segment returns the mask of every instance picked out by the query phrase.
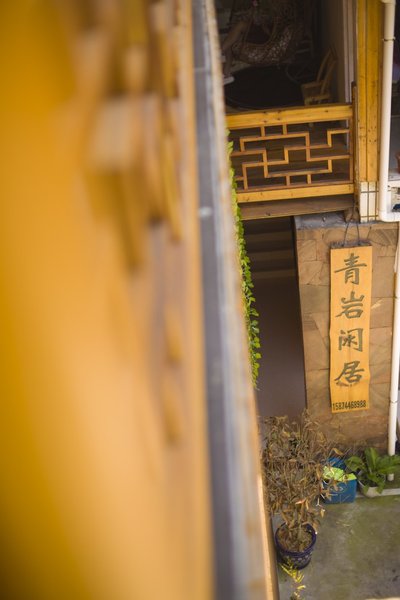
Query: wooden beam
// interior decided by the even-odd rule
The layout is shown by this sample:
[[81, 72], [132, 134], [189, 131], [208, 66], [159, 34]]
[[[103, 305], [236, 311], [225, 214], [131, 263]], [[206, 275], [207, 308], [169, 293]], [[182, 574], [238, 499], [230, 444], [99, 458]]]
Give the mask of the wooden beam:
[[282, 216], [293, 216], [318, 213], [342, 211], [352, 208], [354, 203], [353, 195], [348, 196], [329, 198], [322, 198], [311, 200], [307, 199], [269, 202], [263, 202], [247, 204], [241, 206], [242, 220], [249, 220], [271, 218]]
[[322, 196], [328, 196], [348, 194], [354, 194], [354, 183], [345, 183], [343, 184], [327, 185], [304, 187], [297, 187], [255, 191], [250, 192], [237, 191], [238, 203], [269, 201], [308, 198]]
[[226, 121], [227, 126], [230, 130], [247, 127], [252, 127], [264, 125], [279, 125], [283, 123], [287, 124], [317, 122], [352, 119], [353, 113], [352, 104], [341, 104], [336, 103], [305, 107], [301, 106], [297, 107], [251, 112], [244, 112], [227, 115]]
[[381, 35], [382, 9], [380, 0], [357, 0], [357, 105], [356, 109], [357, 127], [356, 133], [358, 153], [358, 181], [378, 181], [378, 142], [379, 120], [379, 103], [381, 47]]
[[357, 48], [357, 127], [358, 167], [358, 175], [360, 181], [367, 181], [367, 138], [366, 131], [367, 125], [366, 88], [367, 84], [366, 41], [367, 2], [368, 0], [358, 0], [357, 5], [357, 34], [356, 38]]
[[380, 100], [379, 97], [381, 64], [380, 66], [381, 36], [381, 18], [382, 4], [379, 0], [375, 0], [368, 3], [367, 44], [367, 129], [367, 181], [378, 181], [378, 132], [380, 116], [379, 111]]

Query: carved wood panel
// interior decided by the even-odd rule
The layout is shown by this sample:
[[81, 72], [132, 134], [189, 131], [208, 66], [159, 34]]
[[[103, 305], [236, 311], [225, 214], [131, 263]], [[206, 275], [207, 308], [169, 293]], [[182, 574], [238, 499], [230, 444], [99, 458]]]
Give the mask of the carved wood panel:
[[[328, 186], [353, 182], [353, 160], [352, 117], [333, 121], [313, 121], [312, 114], [308, 115], [305, 108], [299, 117], [300, 109], [295, 108], [292, 114], [298, 116], [287, 121], [272, 118], [270, 125], [267, 111], [259, 112], [259, 124], [255, 113], [251, 123], [245, 121], [241, 127], [239, 114], [234, 127], [230, 130], [230, 138], [233, 142], [232, 160], [238, 193], [277, 190], [282, 190]], [[286, 109], [285, 114], [290, 117], [290, 109]]]

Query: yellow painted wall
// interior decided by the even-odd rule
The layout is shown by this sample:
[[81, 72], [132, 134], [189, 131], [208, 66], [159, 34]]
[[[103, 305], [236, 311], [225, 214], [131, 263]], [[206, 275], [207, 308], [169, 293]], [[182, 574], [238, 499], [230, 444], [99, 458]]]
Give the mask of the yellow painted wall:
[[[0, 247], [0, 387], [3, 408], [0, 429], [2, 488], [0, 499], [2, 526], [2, 594], [3, 598], [126, 600], [130, 599], [205, 600], [211, 596], [211, 550], [203, 375], [199, 246], [195, 176], [193, 94], [189, 76], [191, 69], [190, 6], [185, 2], [150, 4], [139, 2], [80, 3], [40, 1], [3, 3], [0, 8], [0, 58], [2, 81], [0, 100], [0, 188], [1, 192]], [[151, 32], [156, 43], [149, 47], [146, 33]]]

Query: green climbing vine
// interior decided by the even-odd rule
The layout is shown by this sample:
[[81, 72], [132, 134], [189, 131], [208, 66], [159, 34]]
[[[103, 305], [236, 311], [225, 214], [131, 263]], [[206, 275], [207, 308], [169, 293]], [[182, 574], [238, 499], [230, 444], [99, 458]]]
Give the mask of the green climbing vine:
[[[253, 294], [254, 285], [252, 281], [250, 262], [246, 249], [244, 234], [244, 229], [239, 205], [237, 199], [236, 182], [234, 176], [234, 171], [230, 161], [230, 175], [232, 194], [232, 205], [234, 214], [239, 257], [242, 276], [242, 288], [248, 337], [248, 341], [253, 384], [255, 388], [257, 387], [258, 375], [261, 355], [260, 350], [259, 328], [258, 319], [259, 315], [255, 307], [255, 298]], [[228, 142], [228, 150], [229, 158], [233, 146], [232, 142]]]

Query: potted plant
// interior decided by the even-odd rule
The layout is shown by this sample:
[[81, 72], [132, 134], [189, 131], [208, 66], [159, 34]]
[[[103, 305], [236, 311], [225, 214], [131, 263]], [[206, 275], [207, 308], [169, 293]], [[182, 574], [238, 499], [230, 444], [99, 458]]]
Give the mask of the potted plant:
[[396, 473], [400, 467], [400, 456], [396, 455], [390, 456], [386, 454], [381, 455], [372, 447], [368, 447], [363, 452], [361, 456], [354, 455], [345, 460], [346, 466], [352, 471], [356, 473], [360, 489], [363, 494], [369, 497], [379, 496], [382, 492], [386, 484], [386, 479], [387, 475]]
[[288, 417], [272, 417], [264, 420], [264, 441], [262, 451], [262, 466], [266, 504], [271, 515], [279, 514], [282, 523], [276, 531], [275, 540], [280, 561], [299, 569], [307, 565], [311, 559], [311, 555], [316, 539], [316, 533], [320, 519], [325, 512], [319, 496], [329, 493], [330, 485], [324, 486], [324, 467], [331, 453], [330, 447], [318, 424], [310, 418], [308, 412], [304, 411], [299, 420], [289, 421]]

